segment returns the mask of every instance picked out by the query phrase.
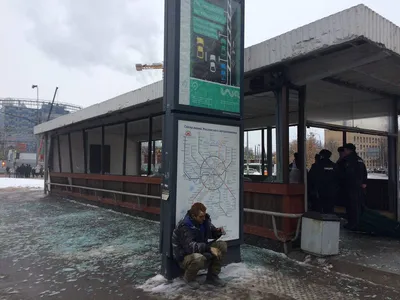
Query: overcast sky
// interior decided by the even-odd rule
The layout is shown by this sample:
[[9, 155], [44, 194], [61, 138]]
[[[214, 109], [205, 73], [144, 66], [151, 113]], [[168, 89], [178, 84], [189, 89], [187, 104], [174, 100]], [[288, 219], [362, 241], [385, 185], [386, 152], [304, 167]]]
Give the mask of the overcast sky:
[[[151, 82], [161, 79], [161, 71], [149, 71], [137, 73], [134, 68], [135, 63], [144, 63], [161, 62], [163, 58], [163, 0], [0, 0], [1, 17], [0, 22], [0, 64], [1, 68], [0, 97], [12, 97], [35, 98], [37, 93], [30, 88], [33, 83], [40, 86], [40, 98], [51, 99], [56, 86], [60, 87], [57, 101], [88, 106], [140, 87]], [[246, 0], [246, 26], [245, 45], [249, 46], [360, 3], [352, 0], [292, 0], [280, 1], [258, 0]], [[388, 0], [370, 0], [363, 3], [398, 25], [400, 22], [400, 1]]]

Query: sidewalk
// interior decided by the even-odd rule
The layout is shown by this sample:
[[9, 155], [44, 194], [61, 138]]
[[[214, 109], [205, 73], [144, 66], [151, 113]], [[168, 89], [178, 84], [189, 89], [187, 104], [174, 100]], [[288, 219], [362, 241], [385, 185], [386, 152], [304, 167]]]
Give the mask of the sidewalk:
[[[230, 265], [223, 270], [221, 277], [228, 281], [227, 287], [219, 290], [206, 285], [202, 286], [199, 291], [193, 291], [187, 288], [181, 279], [175, 280], [172, 284], [168, 284], [159, 276], [149, 280], [140, 287], [157, 295], [172, 299], [271, 299], [328, 300], [373, 299], [400, 299], [400, 293], [392, 288], [381, 285], [377, 285], [363, 280], [337, 273], [328, 268], [323, 268], [296, 262], [283, 255], [274, 252], [245, 245], [242, 249], [244, 263]], [[199, 281], [205, 279], [200, 277]]]
[[204, 284], [199, 291], [191, 291], [179, 278], [171, 284], [166, 284], [162, 277], [157, 275], [160, 271], [160, 257], [158, 251], [159, 224], [107, 210], [74, 202], [51, 197], [43, 198], [43, 191], [30, 191], [25, 189], [17, 191], [0, 191], [0, 300], [27, 299], [100, 299], [275, 299], [324, 300], [369, 299], [400, 299], [400, 293], [393, 288], [375, 284], [337, 273], [327, 266], [314, 266], [297, 262], [277, 253], [246, 245], [242, 247], [243, 263], [226, 266], [221, 275], [227, 282], [227, 287], [218, 290]]
[[317, 267], [328, 268], [336, 272], [346, 275], [366, 280], [381, 285], [388, 286], [395, 289], [400, 290], [400, 241], [394, 239], [367, 235], [365, 234], [350, 232], [341, 228], [340, 239], [340, 252], [338, 256], [320, 258], [305, 254], [300, 249], [289, 254], [290, 257], [300, 262], [304, 262]]

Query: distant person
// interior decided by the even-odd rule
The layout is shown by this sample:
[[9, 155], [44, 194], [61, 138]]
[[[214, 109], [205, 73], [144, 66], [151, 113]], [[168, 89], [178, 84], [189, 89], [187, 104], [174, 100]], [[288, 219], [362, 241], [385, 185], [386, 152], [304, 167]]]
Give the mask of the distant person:
[[8, 165], [6, 168], [6, 173], [8, 176], [9, 178], [10, 176], [10, 168]]
[[321, 156], [318, 152], [316, 155], [315, 153], [314, 162], [312, 165], [312, 166], [316, 164], [317, 162], [318, 164], [318, 162], [321, 158]]
[[[206, 282], [221, 287], [225, 285], [225, 282], [219, 278], [223, 258], [227, 251], [227, 246], [226, 242], [216, 240], [220, 238], [225, 232], [223, 228], [216, 228], [212, 223], [210, 217], [206, 212], [206, 207], [201, 203], [194, 203], [183, 219], [178, 224], [173, 232], [172, 241], [174, 259], [184, 271], [184, 280], [191, 288], [195, 289], [199, 288], [199, 283], [196, 281], [197, 273], [204, 268], [208, 268], [207, 278]], [[214, 241], [209, 244], [208, 239], [213, 239]]]
[[37, 178], [41, 173], [42, 166], [39, 164], [35, 167], [35, 174]]
[[296, 151], [296, 153], [294, 153], [294, 159], [289, 165], [289, 171], [290, 171], [294, 168], [299, 169], [299, 155]]
[[317, 153], [314, 158], [314, 162], [311, 167], [309, 172], [307, 172], [307, 182], [308, 200], [309, 198], [308, 205], [308, 209], [312, 210], [312, 203], [314, 203], [318, 200], [314, 198], [317, 196], [312, 192], [314, 192], [312, 188], [312, 183], [310, 179], [310, 173], [313, 168], [315, 168], [316, 163], [320, 160], [320, 155], [321, 154]]
[[338, 163], [343, 160], [344, 156], [345, 158], [344, 147], [342, 146], [340, 147], [338, 147], [337, 152], [338, 150], [339, 157], [336, 163]]
[[328, 149], [324, 149], [319, 152], [320, 158], [312, 167], [309, 173], [310, 188], [312, 196], [311, 210], [326, 214], [334, 214], [335, 201], [338, 189], [338, 178], [337, 167], [335, 163], [330, 160], [332, 154]]
[[343, 175], [345, 196], [347, 201], [346, 212], [347, 210], [348, 224], [344, 227], [350, 230], [357, 230], [360, 221], [360, 217], [364, 209], [367, 184], [367, 178], [368, 174], [363, 160], [357, 155], [355, 144], [349, 143], [344, 146], [344, 171]]
[[20, 167], [20, 178], [24, 178], [25, 176], [26, 168], [25, 164], [22, 164]]
[[290, 164], [289, 165], [289, 182], [292, 183], [300, 183], [302, 177], [300, 168], [299, 157], [298, 152], [294, 153], [294, 159], [292, 163]]
[[30, 164], [29, 163], [26, 167], [25, 172], [25, 178], [30, 178], [31, 173], [31, 169], [32, 169]]

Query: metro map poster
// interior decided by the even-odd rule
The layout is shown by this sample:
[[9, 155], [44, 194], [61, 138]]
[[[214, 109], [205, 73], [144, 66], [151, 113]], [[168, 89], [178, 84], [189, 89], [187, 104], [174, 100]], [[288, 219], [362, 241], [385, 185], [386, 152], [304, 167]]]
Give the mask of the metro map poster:
[[240, 114], [240, 71], [241, 23], [241, 6], [238, 0], [181, 0], [180, 54], [180, 91], [179, 104], [187, 105]]

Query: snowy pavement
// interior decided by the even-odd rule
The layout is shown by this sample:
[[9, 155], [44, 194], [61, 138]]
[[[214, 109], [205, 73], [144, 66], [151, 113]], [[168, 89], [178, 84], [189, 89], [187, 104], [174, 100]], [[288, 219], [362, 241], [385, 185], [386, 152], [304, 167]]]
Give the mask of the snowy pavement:
[[0, 189], [13, 189], [17, 188], [19, 189], [23, 188], [28, 189], [44, 189], [44, 180], [39, 178], [16, 178], [0, 177]]
[[81, 299], [271, 299], [319, 299], [400, 299], [400, 294], [393, 289], [331, 272], [330, 267], [320, 268], [298, 263], [280, 254], [249, 246], [242, 246], [243, 263], [230, 265], [224, 268], [222, 276], [228, 282], [227, 287], [219, 290], [203, 285], [199, 291], [191, 291], [178, 279], [169, 285], [159, 274], [160, 268], [160, 258], [158, 252], [159, 223], [136, 218], [108, 210], [51, 197], [43, 198], [43, 191], [31, 191], [23, 189], [19, 191], [0, 190], [0, 299]]

